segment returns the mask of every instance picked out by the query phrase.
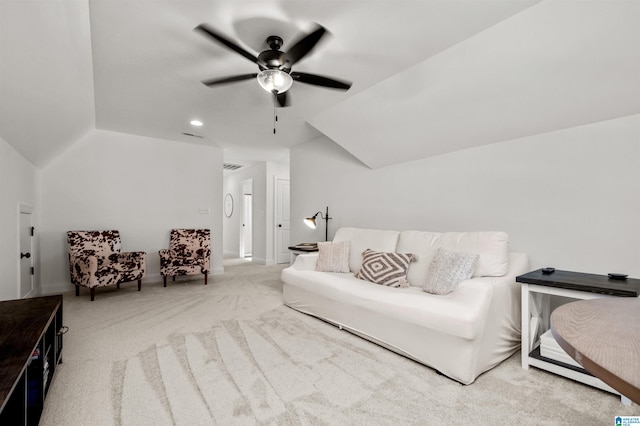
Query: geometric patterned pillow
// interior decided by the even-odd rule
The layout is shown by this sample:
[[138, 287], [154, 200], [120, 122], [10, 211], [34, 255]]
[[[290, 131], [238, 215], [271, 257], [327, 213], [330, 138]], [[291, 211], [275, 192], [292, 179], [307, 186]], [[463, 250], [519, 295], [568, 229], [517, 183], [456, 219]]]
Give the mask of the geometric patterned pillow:
[[432, 294], [441, 295], [449, 294], [459, 283], [472, 277], [479, 257], [477, 254], [450, 251], [439, 248], [436, 254], [430, 265], [426, 281], [423, 286], [424, 291]]
[[410, 287], [406, 277], [408, 268], [410, 263], [417, 259], [412, 253], [404, 254], [392, 252], [377, 252], [367, 248], [362, 254], [363, 257], [362, 266], [356, 275], [356, 278], [391, 287]]
[[328, 272], [350, 273], [349, 265], [350, 253], [350, 241], [343, 241], [341, 242], [317, 242], [319, 253], [315, 271]]

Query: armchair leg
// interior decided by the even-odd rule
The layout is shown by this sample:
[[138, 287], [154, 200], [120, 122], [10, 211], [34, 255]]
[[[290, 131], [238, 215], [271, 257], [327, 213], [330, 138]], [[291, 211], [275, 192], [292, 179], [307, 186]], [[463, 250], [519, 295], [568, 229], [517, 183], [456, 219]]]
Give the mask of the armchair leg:
[[139, 279], [138, 282], [138, 291], [141, 291], [141, 279]]
[[90, 300], [93, 301], [94, 301], [95, 297], [95, 287], [92, 287], [90, 290]]
[[208, 274], [205, 273], [204, 276], [204, 284], [207, 285], [208, 283]]
[[163, 276], [163, 282], [165, 288], [167, 285], [167, 277], [165, 276]]
[[79, 296], [79, 287], [80, 287], [79, 285], [75, 285], [75, 295], [78, 296]]
[[175, 274], [173, 277], [172, 275], [172, 279], [174, 283], [176, 279], [176, 278]]
[[120, 289], [120, 283], [117, 283], [117, 288]]

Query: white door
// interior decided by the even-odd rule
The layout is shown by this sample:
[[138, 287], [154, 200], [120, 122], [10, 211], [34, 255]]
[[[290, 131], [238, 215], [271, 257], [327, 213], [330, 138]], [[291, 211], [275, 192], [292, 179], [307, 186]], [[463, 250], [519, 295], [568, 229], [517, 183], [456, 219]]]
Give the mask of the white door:
[[277, 263], [290, 263], [290, 251], [287, 249], [290, 244], [290, 185], [289, 180], [279, 179], [277, 180], [276, 199], [276, 255]]
[[34, 261], [34, 257], [32, 239], [32, 235], [33, 231], [31, 217], [31, 208], [24, 208], [27, 206], [21, 206], [19, 216], [20, 257], [20, 276], [18, 296], [22, 298], [33, 296], [34, 288], [34, 277], [33, 273]]
[[242, 227], [243, 235], [244, 257], [252, 257], [252, 194], [248, 194], [244, 193], [243, 196], [243, 219]]

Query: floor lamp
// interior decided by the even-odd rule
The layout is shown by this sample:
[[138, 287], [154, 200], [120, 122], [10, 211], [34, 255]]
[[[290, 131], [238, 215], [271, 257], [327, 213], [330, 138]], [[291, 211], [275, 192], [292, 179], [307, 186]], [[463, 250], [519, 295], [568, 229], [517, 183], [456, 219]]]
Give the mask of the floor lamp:
[[328, 209], [327, 205], [325, 215], [323, 215], [321, 211], [319, 211], [312, 216], [304, 219], [304, 223], [312, 229], [316, 229], [316, 218], [319, 214], [321, 218], [325, 220], [325, 241], [328, 241], [328, 223], [329, 219], [333, 219], [329, 217]]

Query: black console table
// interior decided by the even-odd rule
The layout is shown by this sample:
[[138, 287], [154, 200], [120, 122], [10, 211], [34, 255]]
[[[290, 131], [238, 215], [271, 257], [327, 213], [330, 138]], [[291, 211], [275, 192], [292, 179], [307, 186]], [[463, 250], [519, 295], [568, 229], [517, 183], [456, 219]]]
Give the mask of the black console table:
[[520, 283], [522, 288], [522, 320], [521, 345], [522, 367], [527, 370], [531, 365], [613, 393], [620, 393], [592, 375], [584, 369], [542, 356], [540, 348], [540, 338], [550, 327], [550, 296], [556, 296], [578, 300], [619, 297], [636, 298], [640, 296], [640, 279], [617, 280], [605, 275], [600, 275], [558, 270], [551, 273], [544, 273], [542, 268], [517, 277], [516, 281]]
[[37, 425], [40, 419], [45, 399], [57, 365], [61, 362], [62, 352], [62, 296], [58, 295], [0, 302], [0, 425]]

